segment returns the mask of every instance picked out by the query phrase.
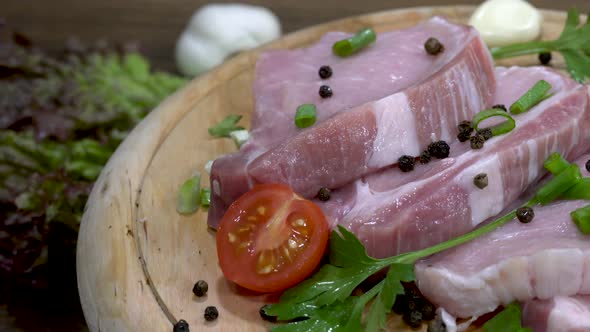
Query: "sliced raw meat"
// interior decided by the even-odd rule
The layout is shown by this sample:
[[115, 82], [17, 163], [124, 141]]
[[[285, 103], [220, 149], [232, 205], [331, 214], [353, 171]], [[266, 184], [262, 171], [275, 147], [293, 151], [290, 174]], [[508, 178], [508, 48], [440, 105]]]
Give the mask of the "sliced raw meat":
[[[481, 315], [492, 311], [500, 305], [506, 305], [514, 301], [525, 302], [534, 299], [549, 299], [557, 295], [569, 296], [579, 294], [590, 294], [590, 236], [581, 233], [571, 219], [570, 213], [574, 210], [588, 205], [589, 201], [560, 201], [547, 206], [534, 208], [535, 216], [532, 222], [525, 224], [514, 220], [495, 231], [465, 244], [425, 259], [416, 264], [415, 270], [418, 287], [427, 298], [453, 315], [464, 318]], [[581, 167], [590, 156], [587, 155], [578, 161]], [[583, 175], [590, 176], [584, 168]]]
[[[489, 106], [494, 90], [493, 64], [487, 48], [473, 28], [450, 23], [442, 18], [436, 17], [412, 28], [379, 34], [375, 43], [356, 55], [346, 58], [335, 57], [330, 50], [334, 42], [350, 35], [343, 33], [329, 33], [315, 45], [307, 49], [268, 52], [262, 55], [257, 65], [255, 82], [256, 108], [252, 122], [251, 137], [238, 153], [217, 159], [212, 166], [211, 187], [219, 189], [212, 192], [208, 224], [215, 226], [228, 205], [256, 183], [280, 182], [289, 184], [302, 194], [312, 197], [322, 185], [332, 188], [346, 183], [369, 171], [394, 163], [403, 154], [415, 155], [434, 139], [447, 139], [454, 135], [453, 129], [459, 121], [468, 118], [485, 106]], [[317, 105], [317, 124], [303, 131], [293, 124], [296, 108], [305, 102]], [[445, 45], [444, 52], [436, 56], [428, 55], [424, 49], [424, 42], [433, 35]], [[334, 75], [324, 81], [318, 76], [318, 69], [323, 65], [331, 65]], [[332, 97], [323, 99], [318, 94], [320, 85], [329, 85], [335, 93]], [[282, 142], [289, 142], [265, 153]]]
[[523, 326], [531, 328], [535, 332], [585, 332], [590, 331], [590, 296], [580, 296], [568, 297], [558, 296], [549, 300], [535, 300], [527, 302], [523, 308]]
[[[515, 68], [498, 68], [496, 74], [498, 84], [495, 102], [509, 105], [539, 80], [544, 79], [552, 84], [555, 94], [526, 113], [515, 116], [516, 128], [508, 134], [489, 139], [482, 150], [470, 150], [467, 143], [455, 143], [451, 145], [452, 156], [443, 160], [438, 160], [424, 166], [418, 165], [416, 170], [417, 174], [403, 173], [398, 169], [388, 169], [355, 182], [333, 193], [331, 200], [325, 203], [318, 202], [331, 222], [341, 224], [356, 234], [365, 246], [369, 254], [375, 257], [386, 257], [431, 246], [469, 231], [485, 220], [497, 214], [518, 198], [527, 188], [544, 174], [543, 163], [551, 153], [557, 152], [570, 159], [580, 156], [590, 145], [590, 132], [584, 128], [590, 128], [590, 111], [586, 88], [557, 72], [546, 68]], [[484, 189], [477, 188], [472, 181], [478, 173], [486, 173], [490, 184]]]

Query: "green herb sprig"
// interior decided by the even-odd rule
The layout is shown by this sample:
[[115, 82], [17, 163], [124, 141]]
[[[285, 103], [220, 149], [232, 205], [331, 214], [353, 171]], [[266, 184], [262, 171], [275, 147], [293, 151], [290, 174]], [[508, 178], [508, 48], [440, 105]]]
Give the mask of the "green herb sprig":
[[583, 25], [580, 25], [580, 15], [578, 10], [571, 8], [568, 12], [565, 27], [558, 39], [547, 41], [535, 41], [493, 48], [491, 50], [492, 56], [496, 59], [506, 58], [530, 54], [535, 54], [547, 52], [557, 52], [561, 53], [565, 60], [567, 69], [571, 76], [579, 82], [583, 82], [590, 77], [590, 21], [587, 20]]
[[[422, 250], [383, 259], [376, 259], [368, 256], [361, 242], [350, 232], [340, 225], [330, 236], [330, 264], [326, 264], [314, 276], [295, 287], [286, 291], [281, 297], [279, 303], [265, 307], [265, 313], [284, 321], [300, 318], [308, 318], [304, 320], [274, 327], [272, 331], [287, 332], [316, 330], [360, 331], [363, 327], [362, 314], [364, 308], [370, 300], [375, 299], [364, 321], [364, 331], [378, 331], [384, 328], [386, 319], [396, 296], [404, 293], [401, 283], [414, 280], [413, 267], [418, 260], [462, 244], [489, 233], [514, 219], [516, 215], [516, 209], [492, 222], [464, 235]], [[545, 184], [530, 201], [523, 205], [531, 207], [540, 204], [546, 205], [580, 182], [581, 178], [580, 171], [570, 166]], [[362, 296], [351, 296], [354, 289], [370, 276], [389, 266], [386, 278]]]
[[483, 325], [484, 332], [532, 332], [532, 329], [522, 327], [521, 318], [522, 313], [519, 303], [512, 303], [506, 307], [498, 314]]
[[241, 120], [242, 116], [240, 115], [232, 114], [227, 116], [220, 122], [216, 125], [208, 129], [209, 134], [214, 137], [230, 137], [231, 132], [244, 129], [245, 128], [236, 124]]

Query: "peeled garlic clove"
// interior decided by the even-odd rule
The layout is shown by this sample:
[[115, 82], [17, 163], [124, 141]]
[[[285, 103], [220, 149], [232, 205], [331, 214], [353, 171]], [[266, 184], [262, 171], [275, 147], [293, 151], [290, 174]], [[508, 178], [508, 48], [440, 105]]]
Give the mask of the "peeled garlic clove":
[[477, 29], [486, 43], [491, 47], [498, 46], [502, 46], [530, 41], [538, 38], [541, 32], [542, 16], [539, 10], [524, 0], [488, 0], [481, 4], [476, 10], [471, 17], [469, 23]]

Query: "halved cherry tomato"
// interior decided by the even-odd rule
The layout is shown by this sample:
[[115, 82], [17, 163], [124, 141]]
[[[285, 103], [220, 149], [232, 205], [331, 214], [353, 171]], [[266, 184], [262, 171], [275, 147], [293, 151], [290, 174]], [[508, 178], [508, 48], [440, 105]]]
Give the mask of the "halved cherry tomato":
[[245, 288], [260, 292], [274, 292], [284, 290], [299, 283], [311, 274], [319, 264], [325, 251], [329, 236], [329, 227], [325, 217], [320, 209], [316, 204], [297, 195], [289, 186], [281, 184], [264, 184], [256, 186], [233, 203], [220, 222], [217, 234], [217, 252], [221, 268], [226, 278]]

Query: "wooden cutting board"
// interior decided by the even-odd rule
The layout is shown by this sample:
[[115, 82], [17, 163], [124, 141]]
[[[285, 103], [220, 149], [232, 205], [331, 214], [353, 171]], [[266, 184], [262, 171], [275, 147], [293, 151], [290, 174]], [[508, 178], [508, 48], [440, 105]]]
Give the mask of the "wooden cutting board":
[[[466, 23], [474, 7], [450, 6], [396, 10], [349, 18], [309, 28], [289, 35], [261, 49], [240, 54], [210, 73], [195, 80], [167, 99], [136, 128], [118, 149], [105, 168], [95, 185], [86, 208], [79, 235], [77, 255], [77, 271], [81, 301], [89, 328], [92, 332], [157, 331], [172, 331], [173, 322], [180, 318], [188, 321], [192, 331], [266, 331], [271, 325], [260, 319], [258, 310], [266, 300], [265, 296], [243, 292], [224, 279], [217, 262], [214, 232], [207, 228], [205, 209], [187, 218], [175, 212], [177, 190], [183, 182], [197, 170], [203, 174], [202, 184], [209, 184], [203, 167], [207, 161], [237, 149], [230, 139], [211, 139], [206, 130], [229, 114], [244, 114], [243, 123], [249, 123], [253, 105], [252, 84], [255, 64], [259, 53], [267, 49], [303, 47], [313, 43], [328, 31], [342, 30], [353, 32], [368, 25], [379, 32], [409, 27], [435, 15], [443, 15], [456, 22]], [[564, 25], [565, 13], [544, 10], [543, 38], [556, 38]], [[196, 298], [192, 293], [193, 284], [202, 278], [210, 284], [206, 298]], [[210, 305], [216, 306], [220, 313], [218, 321], [207, 323], [203, 317], [204, 308]], [[406, 331], [398, 317], [392, 317], [388, 328], [393, 331]], [[504, 64], [537, 64], [535, 57], [524, 57]], [[553, 62], [559, 66], [560, 58]]]

